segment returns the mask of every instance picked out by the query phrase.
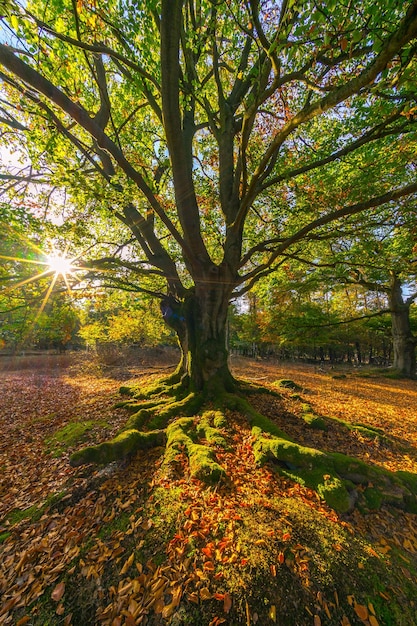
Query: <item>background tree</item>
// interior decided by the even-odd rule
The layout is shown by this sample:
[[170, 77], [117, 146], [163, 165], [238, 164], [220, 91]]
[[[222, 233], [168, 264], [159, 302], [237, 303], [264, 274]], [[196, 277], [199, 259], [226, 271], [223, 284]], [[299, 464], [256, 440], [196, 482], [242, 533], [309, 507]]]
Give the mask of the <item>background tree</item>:
[[417, 296], [416, 221], [416, 212], [414, 207], [410, 207], [405, 215], [400, 212], [378, 215], [377, 219], [363, 225], [356, 235], [333, 244], [330, 249], [334, 256], [337, 280], [342, 283], [361, 286], [376, 297], [379, 309], [390, 313], [393, 349], [393, 368], [404, 376], [414, 378], [416, 374], [415, 340], [410, 319], [410, 310]]

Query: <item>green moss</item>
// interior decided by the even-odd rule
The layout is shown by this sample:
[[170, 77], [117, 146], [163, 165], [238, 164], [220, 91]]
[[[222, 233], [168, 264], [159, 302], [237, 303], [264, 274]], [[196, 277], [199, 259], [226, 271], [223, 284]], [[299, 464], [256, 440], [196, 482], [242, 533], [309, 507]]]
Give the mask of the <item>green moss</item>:
[[373, 487], [371, 488], [367, 488], [363, 493], [363, 497], [365, 501], [368, 508], [374, 510], [379, 510], [384, 500], [384, 497], [380, 491]]
[[133, 397], [136, 393], [138, 391], [137, 387], [133, 386], [122, 386], [119, 388], [119, 392], [121, 395], [125, 395]]
[[153, 429], [166, 427], [171, 419], [180, 415], [190, 416], [196, 414], [203, 403], [204, 399], [200, 394], [194, 393], [190, 393], [184, 398], [168, 404], [163, 407], [159, 412], [155, 412], [152, 418], [149, 422], [148, 426]]
[[167, 466], [174, 464], [178, 461], [178, 455], [184, 453], [188, 456], [191, 475], [196, 478], [208, 483], [218, 482], [225, 473], [223, 468], [214, 460], [214, 454], [210, 447], [197, 443], [196, 440], [198, 435], [193, 418], [181, 418], [172, 423], [167, 429], [167, 444], [164, 462]]
[[324, 482], [318, 483], [317, 490], [319, 494], [328, 505], [337, 511], [343, 513], [348, 512], [351, 507], [351, 500], [347, 489], [345, 483], [335, 476], [333, 476], [324, 478]]
[[9, 522], [11, 526], [15, 525], [25, 519], [33, 521], [39, 520], [43, 513], [42, 507], [38, 507], [37, 505], [34, 505], [25, 509], [14, 509], [7, 514], [5, 519]]
[[256, 427], [263, 431], [284, 439], [288, 439], [286, 434], [275, 424], [264, 415], [256, 411], [246, 399], [235, 396], [225, 396], [225, 405], [232, 410], [237, 410], [245, 416], [252, 427]]
[[50, 494], [41, 505], [33, 505], [25, 509], [14, 509], [6, 515], [5, 520], [12, 526], [20, 522], [25, 519], [35, 522], [39, 520], [45, 512], [45, 511], [63, 498], [66, 493], [62, 491], [54, 494]]
[[383, 440], [389, 440], [389, 438], [385, 435], [383, 430], [372, 426], [360, 423], [353, 423], [343, 420], [339, 418], [331, 417], [325, 418], [345, 427], [348, 431], [358, 432], [364, 436], [374, 439], [378, 437]]
[[147, 449], [164, 445], [166, 441], [166, 436], [164, 431], [158, 431], [142, 432], [132, 429], [123, 432], [116, 436], [113, 440], [79, 450], [70, 456], [70, 464], [75, 467], [89, 463], [106, 464], [125, 457], [140, 449]]
[[294, 390], [295, 391], [301, 391], [302, 389], [303, 388], [292, 380], [288, 379], [282, 379], [275, 381], [273, 384], [281, 388], [285, 388]]
[[[358, 484], [367, 489], [360, 490], [365, 493], [365, 504], [369, 507], [378, 499], [378, 506], [383, 502], [403, 507], [412, 512], [417, 506], [414, 490], [416, 486], [417, 481], [400, 475], [376, 466], [370, 466], [358, 459], [337, 453], [325, 453], [319, 450], [302, 446], [276, 437], [264, 437], [260, 428], [255, 427], [252, 431], [256, 438], [253, 448], [256, 462], [262, 464], [271, 459], [276, 459], [279, 465], [280, 472], [318, 491], [330, 506], [341, 512], [345, 512], [351, 504], [352, 499], [350, 493]], [[379, 495], [374, 494], [367, 486], [371, 483]]]
[[328, 429], [326, 423], [323, 418], [313, 413], [304, 413], [302, 416], [303, 421], [307, 424], [313, 429], [326, 431]]
[[219, 430], [219, 427], [214, 427], [210, 424], [221, 424], [220, 428], [226, 426], [226, 420], [223, 414], [219, 411], [205, 411], [203, 414], [196, 428], [198, 436], [206, 440], [209, 444], [213, 444], [222, 447], [226, 447], [226, 440]]
[[225, 474], [224, 470], [214, 459], [213, 451], [205, 445], [192, 443], [187, 446], [190, 466], [190, 471], [192, 476], [207, 483], [217, 483]]
[[11, 533], [6, 531], [7, 532], [4, 532], [0, 533], [0, 544], [6, 541], [9, 536], [11, 535]]
[[[45, 440], [47, 448], [47, 453], [51, 453], [55, 457], [60, 457], [69, 448], [85, 440], [87, 434], [95, 424], [93, 421], [87, 420], [88, 421], [70, 422]], [[102, 421], [101, 425], [106, 425], [106, 423]]]

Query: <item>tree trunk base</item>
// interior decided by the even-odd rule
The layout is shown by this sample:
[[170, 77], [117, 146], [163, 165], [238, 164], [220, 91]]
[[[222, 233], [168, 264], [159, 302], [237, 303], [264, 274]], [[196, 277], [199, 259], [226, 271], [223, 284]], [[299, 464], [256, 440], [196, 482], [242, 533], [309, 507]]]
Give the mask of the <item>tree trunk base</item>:
[[[138, 451], [156, 447], [165, 447], [162, 470], [168, 477], [184, 473], [191, 479], [197, 479], [209, 484], [217, 483], [227, 476], [217, 457], [228, 445], [228, 422], [225, 415], [226, 410], [237, 412], [245, 417], [252, 428], [252, 445], [255, 464], [269, 463], [281, 474], [314, 490], [332, 508], [341, 513], [349, 512], [357, 505], [372, 509], [378, 508], [385, 503], [417, 513], [417, 475], [401, 472], [391, 472], [342, 454], [325, 452], [300, 445], [293, 441], [273, 422], [254, 408], [247, 398], [252, 392], [275, 393], [270, 390], [234, 381], [228, 380], [225, 386], [220, 377], [213, 379], [201, 393], [192, 392], [183, 381], [172, 378], [138, 389], [123, 388], [123, 393], [133, 396], [131, 400], [119, 404], [132, 412], [124, 429], [113, 440], [79, 450], [71, 456], [70, 463], [75, 466], [91, 463], [106, 464], [132, 455]], [[310, 411], [301, 418], [312, 428], [325, 428], [324, 420]]]

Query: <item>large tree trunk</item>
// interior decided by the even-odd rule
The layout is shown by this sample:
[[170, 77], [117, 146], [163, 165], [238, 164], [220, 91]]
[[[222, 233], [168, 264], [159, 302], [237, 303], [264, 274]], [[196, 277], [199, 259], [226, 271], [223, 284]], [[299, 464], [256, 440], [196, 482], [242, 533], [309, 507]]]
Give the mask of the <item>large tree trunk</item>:
[[393, 348], [394, 354], [393, 367], [397, 370], [404, 376], [408, 378], [415, 378], [416, 374], [416, 354], [415, 352], [416, 340], [411, 331], [409, 315], [410, 307], [410, 303], [404, 302], [401, 287], [401, 282], [396, 275], [393, 275], [391, 283], [390, 300], [391, 317], [392, 325]]
[[228, 364], [228, 353], [226, 345], [227, 331], [227, 317], [230, 294], [228, 289], [221, 285], [207, 285], [203, 284], [190, 290], [182, 303], [170, 297], [163, 302], [161, 307], [164, 319], [168, 325], [176, 331], [182, 354], [182, 358], [180, 366], [183, 376], [187, 378], [190, 388], [194, 391], [213, 390], [220, 387], [229, 390], [233, 390], [234, 380], [230, 372]]

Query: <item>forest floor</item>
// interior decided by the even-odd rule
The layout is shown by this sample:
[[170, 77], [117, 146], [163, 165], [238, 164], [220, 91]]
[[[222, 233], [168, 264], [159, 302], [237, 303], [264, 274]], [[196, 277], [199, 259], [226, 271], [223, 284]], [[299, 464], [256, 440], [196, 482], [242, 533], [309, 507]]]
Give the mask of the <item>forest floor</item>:
[[[178, 476], [166, 477], [161, 470], [163, 449], [142, 452], [130, 460], [105, 467], [70, 468], [68, 454], [82, 446], [103, 441], [114, 435], [127, 419], [125, 410], [117, 407], [119, 385], [166, 373], [175, 361], [174, 352], [147, 353], [133, 364], [116, 358], [111, 364], [86, 356], [61, 355], [0, 360], [0, 625], [69, 626], [160, 626], [278, 625], [283, 626], [325, 625], [417, 626], [417, 515], [391, 507], [357, 509], [339, 516], [321, 500], [317, 493], [280, 475], [275, 465], [255, 466], [250, 428], [240, 414], [228, 412], [227, 448], [216, 450], [217, 461], [226, 469], [227, 479], [211, 489], [188, 477], [186, 460], [180, 458]], [[255, 395], [251, 402], [298, 443], [323, 450], [342, 452], [388, 469], [417, 472], [417, 382], [384, 378], [377, 374], [360, 375], [356, 370], [337, 371], [305, 365], [250, 360], [234, 357], [231, 364], [235, 375], [268, 387], [281, 378], [290, 378], [301, 387], [300, 398], [328, 421], [327, 430], [312, 430], [300, 417], [300, 401], [284, 388], [281, 397]], [[360, 430], [344, 428], [343, 421], [382, 429], [388, 437], [368, 436]]]

